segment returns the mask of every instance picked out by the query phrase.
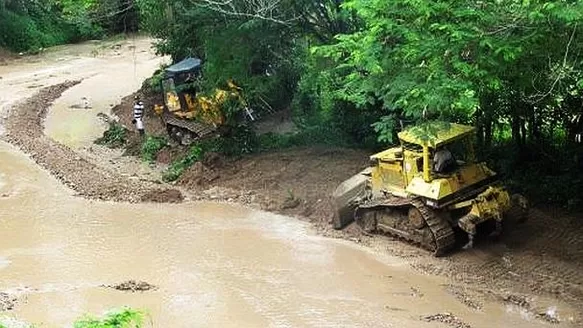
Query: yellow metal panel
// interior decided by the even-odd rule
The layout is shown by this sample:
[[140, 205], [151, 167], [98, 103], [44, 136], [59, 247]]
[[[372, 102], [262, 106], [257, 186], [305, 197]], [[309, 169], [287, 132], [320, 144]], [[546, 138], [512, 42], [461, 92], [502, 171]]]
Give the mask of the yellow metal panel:
[[405, 184], [408, 185], [412, 179], [420, 173], [423, 169], [422, 157], [419, 153], [407, 150], [404, 150], [404, 174]]
[[371, 177], [371, 182], [372, 190], [374, 195], [381, 195], [383, 191], [386, 191], [394, 193], [403, 194], [404, 192], [405, 183], [402, 165], [402, 161], [393, 161], [389, 162], [385, 161], [378, 161], [376, 165], [372, 168]]
[[399, 158], [402, 158], [402, 155], [403, 151], [401, 147], [392, 147], [394, 148], [390, 148], [383, 151], [370, 156], [371, 159], [375, 159], [387, 161], [395, 160]]
[[[449, 129], [442, 129], [437, 131], [434, 142], [436, 147], [441, 145], [447, 143], [460, 139], [475, 131], [475, 127], [453, 123], [449, 123]], [[409, 129], [398, 133], [399, 139], [406, 142], [418, 145], [424, 145], [425, 141]]]
[[510, 208], [510, 198], [508, 194], [504, 189], [497, 187], [490, 187], [474, 199], [472, 208], [470, 211], [471, 214], [480, 218], [482, 222], [491, 219], [501, 221], [504, 213]]
[[484, 164], [480, 163], [478, 164], [468, 164], [461, 167], [455, 172], [449, 175], [434, 179], [428, 183], [420, 176], [414, 177], [405, 190], [410, 193], [416, 195], [425, 197], [430, 199], [439, 200], [457, 192], [465, 188], [476, 184], [496, 174], [487, 168]]

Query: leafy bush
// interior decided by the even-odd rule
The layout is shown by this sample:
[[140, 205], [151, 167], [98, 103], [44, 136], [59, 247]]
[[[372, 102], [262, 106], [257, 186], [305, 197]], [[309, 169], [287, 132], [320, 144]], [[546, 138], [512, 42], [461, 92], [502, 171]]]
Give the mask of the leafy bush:
[[[125, 307], [121, 309], [111, 311], [105, 314], [103, 318], [98, 318], [88, 315], [76, 321], [73, 325], [74, 328], [142, 328], [146, 316], [146, 312]], [[0, 328], [35, 328], [37, 325], [32, 325], [7, 317], [0, 317]]]
[[0, 34], [0, 45], [16, 51], [36, 51], [40, 48], [51, 46], [66, 42], [70, 38], [71, 28], [66, 24], [60, 24], [50, 19], [46, 19], [42, 21], [38, 21], [29, 16], [21, 15], [8, 11], [4, 12], [0, 11], [0, 30], [2, 30], [2, 34]]
[[168, 182], [177, 180], [183, 173], [186, 169], [190, 167], [195, 163], [202, 160], [207, 153], [212, 152], [217, 152], [229, 156], [238, 156], [258, 151], [260, 143], [259, 139], [252, 129], [246, 125], [240, 125], [231, 128], [222, 138], [203, 140], [191, 146], [186, 156], [172, 163], [163, 175], [163, 180]]
[[95, 144], [104, 145], [110, 148], [117, 148], [121, 147], [126, 144], [127, 140], [127, 129], [120, 124], [116, 122], [110, 122], [109, 127], [103, 134], [103, 136], [94, 141]]
[[258, 136], [258, 143], [253, 152], [259, 152], [282, 149], [301, 146], [321, 145], [334, 146], [342, 146], [346, 147], [350, 146], [354, 146], [354, 144], [347, 142], [347, 137], [337, 130], [329, 128], [312, 126], [305, 128], [298, 132], [283, 134], [268, 133]]
[[155, 71], [153, 75], [149, 78], [146, 79], [142, 84], [142, 89], [141, 89], [145, 94], [154, 93], [162, 93], [161, 83], [164, 77], [164, 71], [165, 67], [163, 65], [161, 68]]
[[88, 316], [74, 323], [74, 328], [138, 328], [142, 327], [145, 315], [144, 312], [126, 308], [114, 311], [113, 311], [105, 315], [105, 317], [101, 319], [90, 316]]
[[163, 181], [169, 182], [177, 180], [187, 168], [191, 167], [195, 162], [202, 160], [205, 153], [205, 150], [198, 144], [194, 144], [196, 145], [191, 146], [186, 156], [183, 158], [173, 162], [163, 175]]
[[303, 66], [304, 73], [292, 102], [292, 108], [296, 123], [305, 134], [312, 137], [317, 137], [315, 141], [319, 143], [340, 145], [357, 144], [368, 149], [378, 147], [377, 134], [372, 125], [384, 114], [380, 109], [370, 105], [363, 108], [357, 108], [354, 104], [344, 100], [344, 95], [338, 93], [336, 89], [337, 73], [327, 68], [327, 63], [323, 63], [315, 58], [310, 58]]
[[145, 161], [150, 162], [154, 161], [158, 152], [169, 144], [165, 137], [153, 136], [147, 136], [147, 137], [143, 144], [141, 148], [142, 159]]

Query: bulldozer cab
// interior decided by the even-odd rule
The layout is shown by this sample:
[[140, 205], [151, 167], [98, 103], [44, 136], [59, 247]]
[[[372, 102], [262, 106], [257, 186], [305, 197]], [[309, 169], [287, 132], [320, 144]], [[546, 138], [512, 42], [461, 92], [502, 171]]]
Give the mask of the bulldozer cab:
[[453, 174], [461, 166], [468, 165], [475, 162], [475, 155], [472, 141], [475, 129], [474, 127], [459, 124], [449, 123], [436, 123], [431, 130], [431, 135], [427, 135], [427, 133], [418, 129], [411, 129], [400, 132], [398, 135], [403, 150], [414, 153], [422, 165], [419, 165], [425, 181], [429, 182], [437, 177]]
[[196, 96], [196, 91], [192, 84], [201, 76], [201, 60], [197, 58], [187, 58], [167, 68], [166, 67], [164, 79], [162, 81], [162, 88], [164, 96], [164, 102], [166, 107], [171, 112], [188, 111], [187, 97], [192, 98]]
[[[476, 186], [484, 184], [495, 175], [484, 163], [476, 163], [472, 141], [475, 129], [470, 126], [451, 123], [443, 123], [430, 128], [420, 128], [416, 126], [398, 133], [400, 146], [393, 147], [371, 156], [371, 174], [370, 187], [373, 195], [377, 196], [387, 193], [403, 197], [414, 196], [435, 201], [436, 206], [440, 206], [448, 202], [458, 194], [472, 189]], [[432, 132], [428, 137], [427, 131]]]

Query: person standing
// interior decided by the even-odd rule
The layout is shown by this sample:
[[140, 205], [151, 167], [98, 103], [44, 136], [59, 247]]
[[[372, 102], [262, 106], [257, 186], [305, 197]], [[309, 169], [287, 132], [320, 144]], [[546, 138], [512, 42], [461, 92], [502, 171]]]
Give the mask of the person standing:
[[139, 96], [135, 96], [135, 100], [133, 110], [133, 122], [135, 125], [139, 133], [142, 137], [145, 135], [143, 119], [144, 113], [144, 106], [142, 101], [141, 101]]

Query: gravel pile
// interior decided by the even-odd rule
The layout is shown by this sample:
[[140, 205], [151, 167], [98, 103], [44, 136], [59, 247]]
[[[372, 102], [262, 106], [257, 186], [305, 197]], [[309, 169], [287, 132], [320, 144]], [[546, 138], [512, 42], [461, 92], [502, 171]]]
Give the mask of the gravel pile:
[[0, 292], [0, 312], [6, 311], [13, 310], [16, 305], [18, 299], [6, 293]]
[[146, 291], [153, 290], [157, 289], [157, 287], [153, 285], [143, 281], [128, 280], [130, 281], [123, 282], [115, 285], [103, 285], [102, 287], [114, 289], [119, 291], [136, 292], [140, 291], [141, 292]]
[[455, 328], [470, 328], [472, 327], [468, 324], [464, 323], [462, 320], [455, 316], [450, 313], [443, 313], [439, 314], [436, 314], [422, 317], [422, 321], [423, 320], [427, 322], [440, 322], [448, 325]]

